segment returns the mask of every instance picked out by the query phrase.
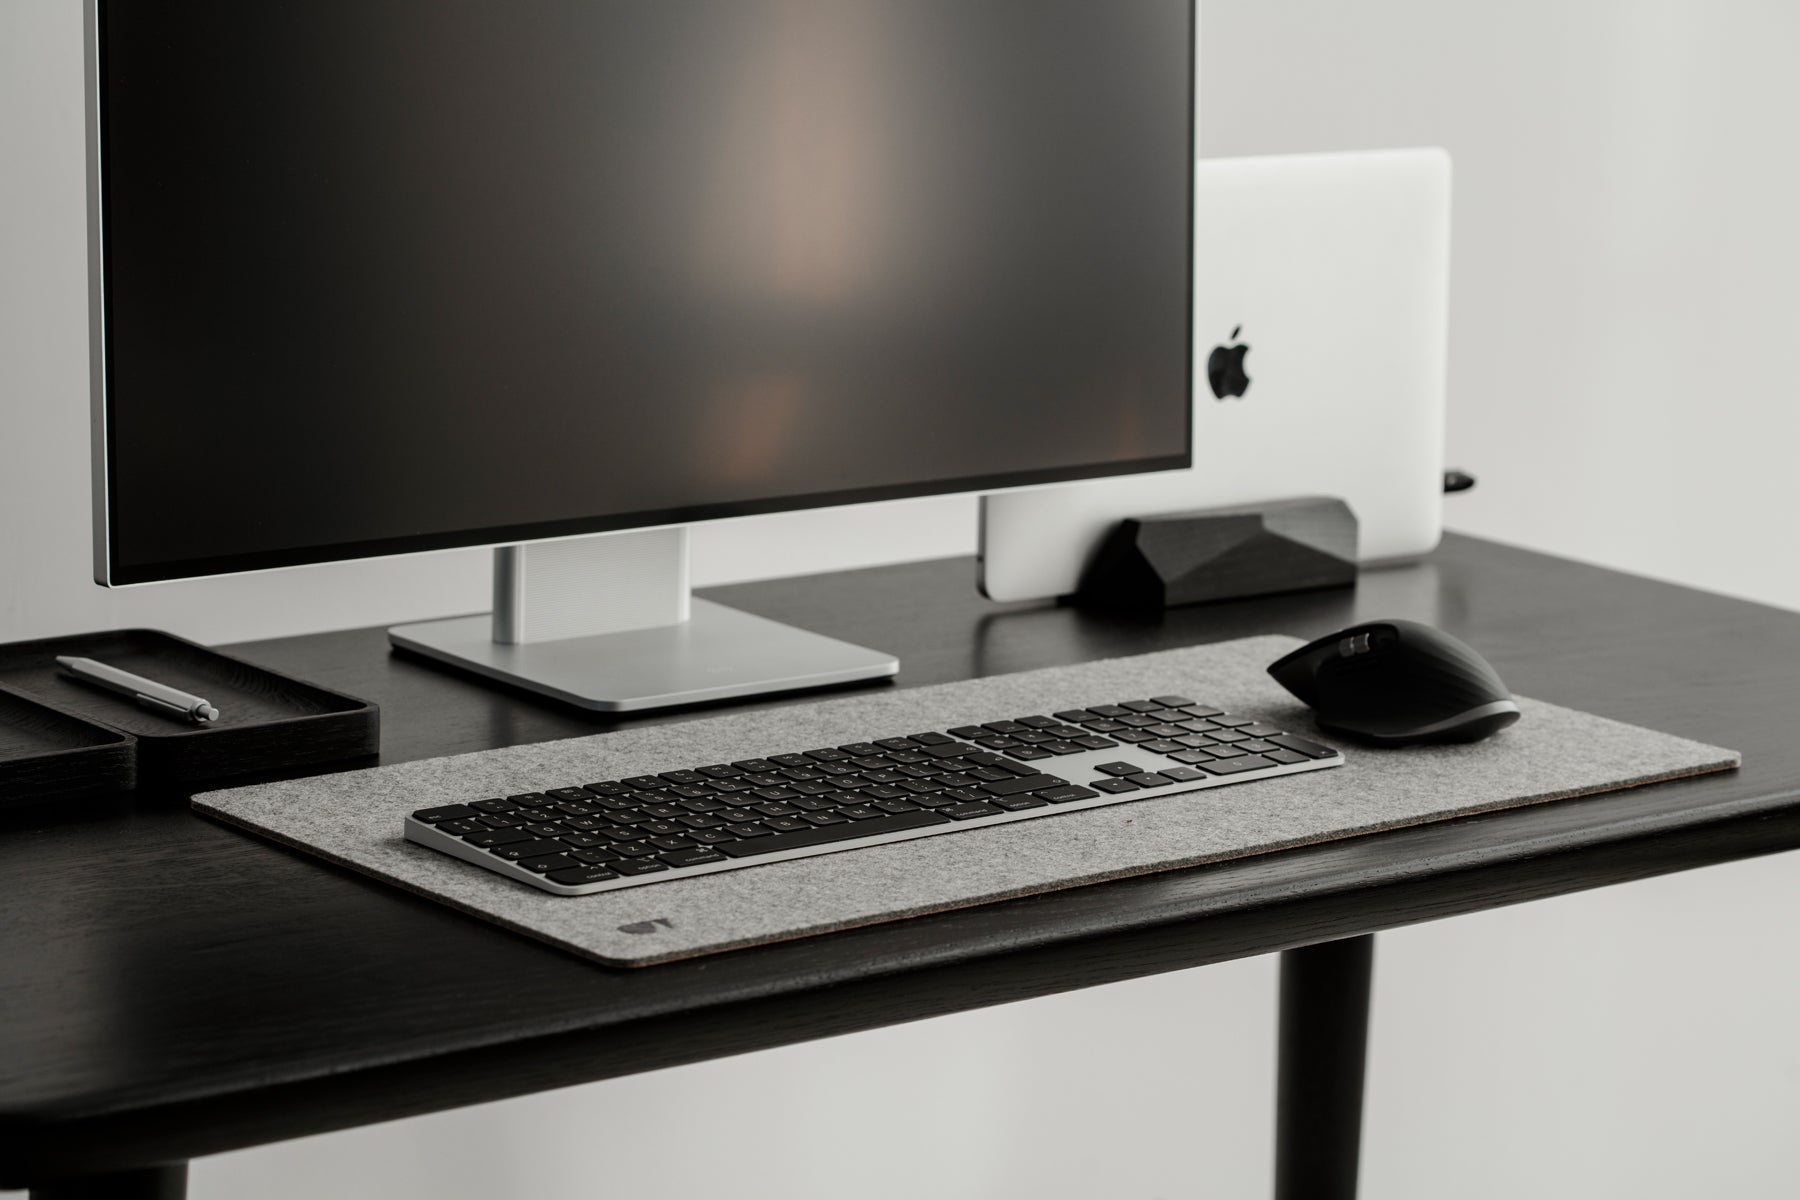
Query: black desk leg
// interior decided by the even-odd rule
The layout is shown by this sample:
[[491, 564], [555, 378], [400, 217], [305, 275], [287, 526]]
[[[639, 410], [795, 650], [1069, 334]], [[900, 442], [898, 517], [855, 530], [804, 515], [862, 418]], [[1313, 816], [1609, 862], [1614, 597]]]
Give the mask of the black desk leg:
[[186, 1162], [62, 1180], [35, 1185], [29, 1191], [29, 1200], [185, 1200], [188, 1169]]
[[1352, 1200], [1356, 1195], [1374, 935], [1364, 935], [1286, 951], [1281, 954], [1280, 981], [1275, 1193], [1277, 1200]]

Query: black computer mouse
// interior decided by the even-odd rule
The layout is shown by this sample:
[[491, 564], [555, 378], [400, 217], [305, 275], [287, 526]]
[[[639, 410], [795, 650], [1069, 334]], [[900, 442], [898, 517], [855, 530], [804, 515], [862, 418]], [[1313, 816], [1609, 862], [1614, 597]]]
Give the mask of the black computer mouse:
[[1442, 631], [1414, 621], [1392, 619], [1363, 623], [1317, 640], [1281, 658], [1269, 667], [1269, 674], [1314, 711], [1319, 728], [1382, 746], [1478, 741], [1519, 720], [1520, 710], [1494, 669], [1470, 647]]

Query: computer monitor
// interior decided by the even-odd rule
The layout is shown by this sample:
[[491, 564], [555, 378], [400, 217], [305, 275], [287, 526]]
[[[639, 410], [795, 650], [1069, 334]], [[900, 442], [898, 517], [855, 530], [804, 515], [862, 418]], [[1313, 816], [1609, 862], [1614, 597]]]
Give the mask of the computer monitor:
[[1194, 75], [1193, 0], [269, 0], [92, 0], [88, 11], [96, 580], [116, 585], [463, 546], [496, 545], [496, 613], [396, 628], [393, 643], [597, 709], [624, 710], [891, 675], [893, 658], [688, 599], [685, 525], [698, 520], [1180, 468], [1189, 464], [1190, 282]]

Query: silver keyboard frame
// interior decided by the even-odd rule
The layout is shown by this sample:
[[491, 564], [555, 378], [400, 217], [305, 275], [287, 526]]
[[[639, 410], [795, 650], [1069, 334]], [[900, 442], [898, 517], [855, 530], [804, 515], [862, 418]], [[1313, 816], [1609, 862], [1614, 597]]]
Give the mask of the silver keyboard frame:
[[[563, 896], [579, 896], [653, 884], [974, 829], [1058, 815], [1064, 813], [1192, 793], [1343, 765], [1345, 757], [1335, 751], [1332, 756], [1223, 776], [1214, 776], [1121, 794], [1102, 792], [1092, 798], [962, 820], [753, 856], [666, 870], [581, 885], [563, 885], [409, 816], [403, 827], [407, 840], [450, 855], [544, 891]], [[1084, 787], [1108, 777], [1094, 769], [1101, 763], [1134, 762], [1151, 771], [1182, 764], [1134, 744], [1122, 743], [1116, 747], [1022, 762], [1001, 751], [990, 751], [1018, 764]], [[492, 793], [464, 799], [444, 797], [437, 804], [466, 803], [492, 797]]]

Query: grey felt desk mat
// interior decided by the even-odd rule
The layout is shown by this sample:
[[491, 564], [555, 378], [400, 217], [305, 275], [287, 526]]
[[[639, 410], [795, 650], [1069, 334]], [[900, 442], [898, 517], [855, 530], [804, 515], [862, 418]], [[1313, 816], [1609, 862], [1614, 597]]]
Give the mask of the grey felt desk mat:
[[[1265, 674], [1265, 665], [1300, 643], [1267, 636], [1125, 658], [724, 716], [201, 794], [192, 801], [198, 810], [604, 963], [637, 966], [1118, 878], [1227, 859], [1493, 810], [1611, 790], [1737, 766], [1738, 753], [1521, 697], [1522, 721], [1477, 745], [1382, 751], [1348, 746], [1343, 767], [1170, 796], [1147, 795], [1130, 803], [587, 896], [556, 897], [402, 839], [402, 818], [418, 807], [839, 744], [1151, 695], [1180, 694], [1312, 735], [1309, 715]], [[623, 932], [649, 921], [652, 933]]]

